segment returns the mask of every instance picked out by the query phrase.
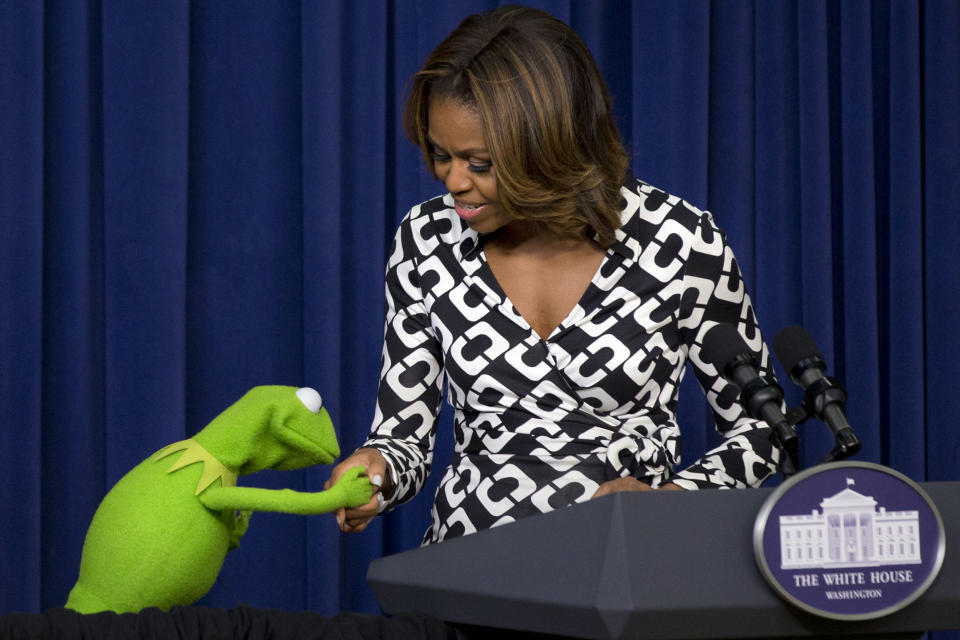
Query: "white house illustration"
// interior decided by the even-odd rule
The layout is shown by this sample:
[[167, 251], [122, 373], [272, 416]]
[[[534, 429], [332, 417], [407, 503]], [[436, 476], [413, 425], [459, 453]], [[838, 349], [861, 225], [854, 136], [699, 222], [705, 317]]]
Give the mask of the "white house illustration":
[[810, 514], [788, 515], [780, 516], [781, 569], [849, 567], [921, 563], [918, 511], [888, 511], [883, 507], [877, 508], [876, 500], [850, 489], [854, 481], [848, 478], [846, 489], [820, 502], [822, 513], [814, 509]]

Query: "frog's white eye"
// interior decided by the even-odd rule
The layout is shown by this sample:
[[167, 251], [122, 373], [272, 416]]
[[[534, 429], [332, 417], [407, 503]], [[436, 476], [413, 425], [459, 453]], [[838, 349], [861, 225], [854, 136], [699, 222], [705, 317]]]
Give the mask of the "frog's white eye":
[[319, 393], [314, 389], [309, 387], [305, 387], [297, 390], [296, 394], [307, 409], [316, 414], [319, 413], [322, 406], [322, 399]]

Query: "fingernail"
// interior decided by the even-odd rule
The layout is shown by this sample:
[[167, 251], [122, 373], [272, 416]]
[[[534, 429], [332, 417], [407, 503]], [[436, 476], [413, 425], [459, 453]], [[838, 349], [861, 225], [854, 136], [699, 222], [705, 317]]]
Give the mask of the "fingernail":
[[336, 516], [336, 519], [339, 527], [342, 527], [343, 525], [343, 519], [340, 515]]
[[379, 474], [375, 474], [371, 479], [371, 484], [375, 486], [380, 487], [382, 486], [382, 482], [383, 480], [381, 475]]

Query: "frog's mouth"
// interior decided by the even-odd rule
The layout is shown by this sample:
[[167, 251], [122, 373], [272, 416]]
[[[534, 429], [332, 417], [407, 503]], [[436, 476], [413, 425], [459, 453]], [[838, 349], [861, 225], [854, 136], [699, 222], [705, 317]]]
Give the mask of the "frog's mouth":
[[[292, 469], [301, 468], [318, 464], [330, 464], [341, 454], [335, 436], [331, 438], [333, 442], [323, 442], [316, 432], [306, 434], [288, 425], [284, 425], [279, 431], [278, 436], [287, 446], [288, 454], [274, 467], [278, 469]], [[333, 426], [328, 417], [324, 415], [330, 434], [334, 434]]]

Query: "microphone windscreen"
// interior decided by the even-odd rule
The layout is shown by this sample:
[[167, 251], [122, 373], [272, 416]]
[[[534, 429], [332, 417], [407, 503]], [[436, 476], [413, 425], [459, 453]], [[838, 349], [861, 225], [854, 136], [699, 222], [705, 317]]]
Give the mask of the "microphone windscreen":
[[712, 364], [719, 372], [723, 372], [728, 364], [735, 360], [739, 356], [751, 353], [749, 348], [734, 326], [727, 323], [720, 323], [708, 330], [704, 337], [701, 352], [701, 360]]
[[792, 325], [784, 328], [775, 335], [773, 341], [773, 348], [783, 368], [788, 372], [792, 372], [801, 361], [813, 359], [825, 360], [814, 341], [803, 327], [796, 325]]

